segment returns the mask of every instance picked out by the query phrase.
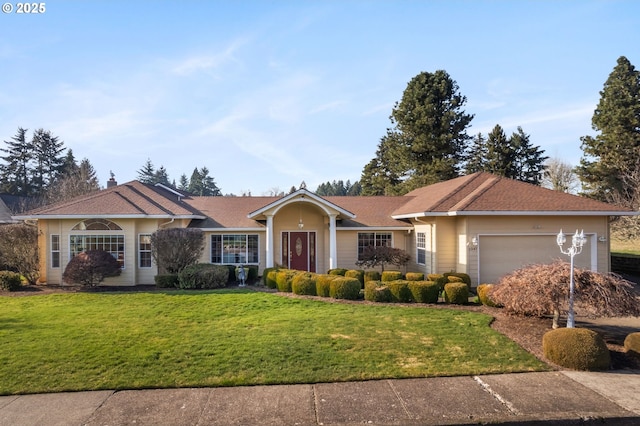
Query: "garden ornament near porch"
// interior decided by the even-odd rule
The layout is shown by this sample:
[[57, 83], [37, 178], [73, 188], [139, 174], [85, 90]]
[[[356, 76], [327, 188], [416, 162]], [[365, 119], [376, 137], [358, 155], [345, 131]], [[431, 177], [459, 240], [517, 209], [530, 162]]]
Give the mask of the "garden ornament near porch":
[[242, 265], [240, 265], [238, 269], [238, 280], [240, 281], [240, 285], [238, 286], [244, 287], [246, 278], [244, 266]]
[[560, 249], [561, 253], [570, 256], [570, 281], [569, 304], [567, 320], [567, 328], [574, 328], [575, 324], [574, 315], [574, 290], [575, 286], [574, 277], [574, 257], [581, 253], [583, 247], [586, 242], [583, 229], [579, 234], [577, 230], [572, 237], [572, 246], [564, 250], [564, 245], [566, 241], [566, 237], [561, 228], [557, 236], [557, 243]]

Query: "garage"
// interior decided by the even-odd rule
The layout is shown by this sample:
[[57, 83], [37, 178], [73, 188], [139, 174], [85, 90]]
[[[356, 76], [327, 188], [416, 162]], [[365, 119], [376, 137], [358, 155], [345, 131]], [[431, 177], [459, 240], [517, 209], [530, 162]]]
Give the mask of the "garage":
[[[556, 235], [479, 235], [477, 249], [480, 283], [496, 283], [500, 277], [524, 266], [539, 263], [550, 263], [557, 259], [570, 262], [569, 256], [562, 254], [556, 242]], [[596, 255], [592, 255], [592, 248], [594, 249], [592, 242], [593, 237], [587, 234], [587, 241], [583, 248], [581, 254], [575, 256], [575, 267], [589, 269], [596, 269], [596, 265], [591, 264]], [[565, 247], [569, 246], [571, 242], [570, 236], [567, 236], [567, 243]]]

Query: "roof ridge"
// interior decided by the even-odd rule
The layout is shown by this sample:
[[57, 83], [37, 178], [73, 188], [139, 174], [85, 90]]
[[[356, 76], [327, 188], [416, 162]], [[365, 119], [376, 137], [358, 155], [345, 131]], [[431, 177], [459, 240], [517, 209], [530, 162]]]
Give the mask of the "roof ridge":
[[489, 189], [495, 185], [500, 179], [500, 177], [493, 175], [491, 175], [475, 189], [453, 206], [450, 209], [450, 211], [455, 211], [463, 209], [477, 199], [484, 193]]
[[[445, 203], [449, 199], [454, 195], [458, 193], [468, 186], [474, 181], [484, 174], [481, 172], [477, 172], [474, 177], [474, 174], [470, 175], [462, 176], [460, 178], [469, 176], [470, 178], [468, 181], [459, 186], [453, 191], [449, 192], [442, 197], [436, 202], [432, 206], [431, 211], [436, 211], [438, 207]], [[444, 183], [448, 181], [443, 181]]]

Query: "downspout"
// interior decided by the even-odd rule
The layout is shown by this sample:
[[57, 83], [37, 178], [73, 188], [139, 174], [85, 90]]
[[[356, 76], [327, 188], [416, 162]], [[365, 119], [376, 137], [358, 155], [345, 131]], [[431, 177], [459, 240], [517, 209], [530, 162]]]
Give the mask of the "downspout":
[[158, 228], [162, 228], [163, 227], [166, 225], [167, 225], [171, 224], [175, 222], [175, 217], [172, 217], [170, 221], [163, 223], [159, 224], [158, 227]]

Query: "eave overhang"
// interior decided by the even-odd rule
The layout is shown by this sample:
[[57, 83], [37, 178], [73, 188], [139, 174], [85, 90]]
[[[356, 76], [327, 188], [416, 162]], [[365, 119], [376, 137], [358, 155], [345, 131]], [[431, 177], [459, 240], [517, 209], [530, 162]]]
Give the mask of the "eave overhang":
[[612, 211], [458, 211], [436, 212], [423, 212], [395, 215], [390, 216], [394, 219], [411, 219], [425, 217], [441, 217], [464, 216], [593, 216], [635, 216], [640, 215], [640, 212], [624, 211], [610, 210]]

